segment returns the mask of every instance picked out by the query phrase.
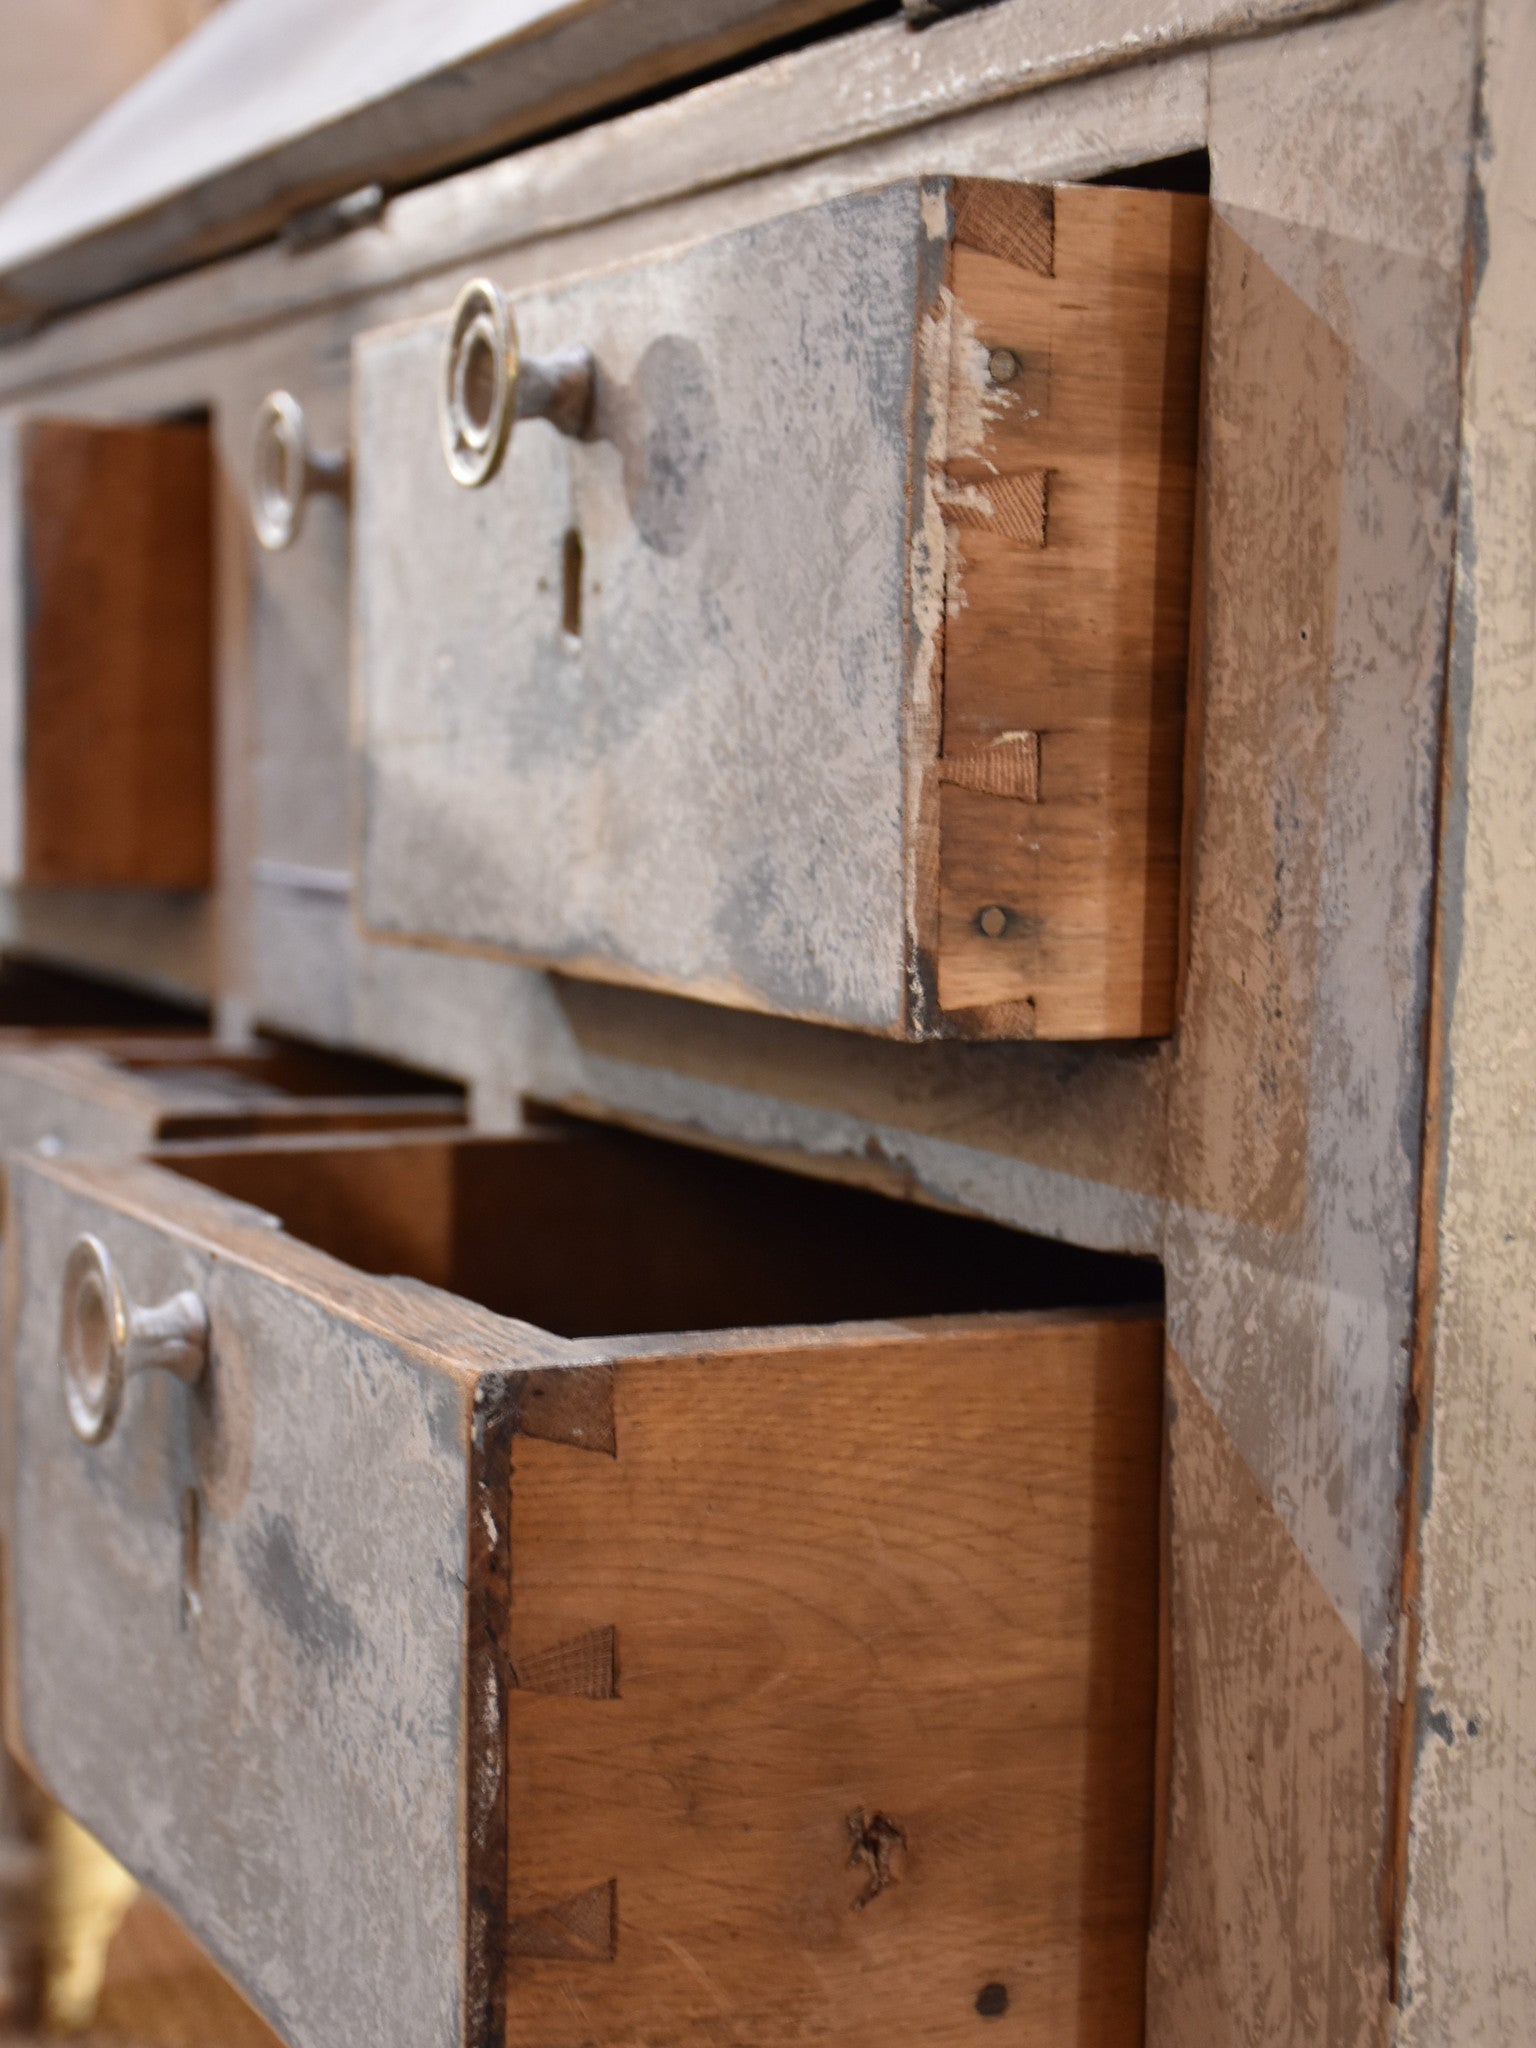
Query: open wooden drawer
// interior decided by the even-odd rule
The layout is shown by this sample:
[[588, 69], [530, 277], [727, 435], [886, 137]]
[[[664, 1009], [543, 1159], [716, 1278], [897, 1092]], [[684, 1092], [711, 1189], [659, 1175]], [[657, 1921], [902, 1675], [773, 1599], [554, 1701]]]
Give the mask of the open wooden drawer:
[[902, 1038], [1087, 1039], [1160, 1035], [1175, 1025], [1183, 730], [1190, 605], [1207, 203], [1187, 194], [934, 177], [864, 191], [507, 302], [493, 280], [468, 280], [451, 315], [362, 335], [354, 349], [356, 689], [361, 758], [356, 869], [364, 926], [376, 936], [465, 949]]
[[278, 1039], [261, 1039], [236, 1047], [208, 1037], [142, 1034], [101, 1042], [0, 1046], [0, 1145], [7, 1149], [83, 1150], [115, 1156], [144, 1154], [163, 1142], [204, 1137], [458, 1124], [465, 1116], [463, 1092], [452, 1083], [360, 1056]]
[[636, 1137], [548, 1134], [509, 1139], [412, 1135], [179, 1147], [152, 1165], [12, 1158], [9, 1736], [45, 1785], [161, 1894], [296, 2048], [672, 2043], [872, 2047], [1000, 2037], [1032, 2044], [1139, 2042], [1153, 1798], [1161, 1362], [1155, 1269], [1066, 1250], [977, 1222]]

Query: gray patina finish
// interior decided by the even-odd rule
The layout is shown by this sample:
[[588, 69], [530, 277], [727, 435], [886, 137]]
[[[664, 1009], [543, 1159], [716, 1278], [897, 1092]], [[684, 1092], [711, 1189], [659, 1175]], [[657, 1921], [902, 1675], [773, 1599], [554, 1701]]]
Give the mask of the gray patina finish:
[[[583, 343], [598, 361], [592, 437], [577, 443], [538, 420], [520, 424], [499, 476], [470, 492], [448, 476], [436, 434], [443, 323], [367, 338], [356, 347], [356, 653], [364, 764], [360, 882], [364, 923], [388, 935], [423, 935], [668, 981], [779, 1010], [887, 1031], [902, 1023], [911, 921], [906, 766], [925, 664], [922, 626], [907, 615], [909, 533], [920, 324], [947, 243], [944, 187], [913, 182], [768, 222], [674, 258], [515, 301], [518, 332], [527, 354]], [[585, 556], [580, 639], [563, 630], [562, 557], [568, 534], [580, 534]]]
[[[9, 1284], [15, 1333], [8, 1450], [15, 1530], [8, 1609], [14, 1730], [41, 1781], [156, 1888], [297, 2048], [354, 2048], [358, 2041], [456, 2044], [464, 2031], [466, 1710], [473, 1405], [488, 1317], [448, 1302], [435, 1341], [420, 1341], [424, 1311], [280, 1236], [270, 1219], [150, 1169], [49, 1167], [12, 1155]], [[108, 1238], [131, 1296], [150, 1304], [190, 1286], [208, 1303], [214, 1349], [206, 1392], [154, 1373], [132, 1387], [115, 1435], [90, 1449], [72, 1435], [56, 1365], [63, 1258], [83, 1230]], [[183, 1556], [184, 1499], [195, 1487], [201, 1503], [196, 1584], [188, 1583]], [[263, 1246], [282, 1247], [282, 1277], [263, 1270]], [[499, 1325], [503, 1354], [516, 1355], [517, 1330]]]

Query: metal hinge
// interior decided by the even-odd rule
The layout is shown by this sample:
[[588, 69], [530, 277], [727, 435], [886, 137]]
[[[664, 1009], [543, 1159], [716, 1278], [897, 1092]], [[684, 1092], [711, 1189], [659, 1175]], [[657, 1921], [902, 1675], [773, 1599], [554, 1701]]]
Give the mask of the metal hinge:
[[289, 218], [282, 230], [281, 239], [291, 251], [301, 252], [325, 245], [356, 230], [376, 223], [383, 215], [387, 202], [386, 190], [380, 183], [370, 183], [340, 197], [297, 212]]
[[902, 11], [910, 28], [921, 28], [939, 20], [989, 5], [996, 4], [996, 0], [902, 0]]

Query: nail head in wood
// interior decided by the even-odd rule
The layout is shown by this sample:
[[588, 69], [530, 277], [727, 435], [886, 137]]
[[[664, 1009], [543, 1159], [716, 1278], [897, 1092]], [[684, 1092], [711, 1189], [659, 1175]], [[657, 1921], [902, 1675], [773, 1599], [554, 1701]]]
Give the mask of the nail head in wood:
[[991, 351], [988, 358], [988, 372], [993, 382], [1002, 385], [1011, 384], [1019, 375], [1022, 368], [1021, 359], [1015, 351], [1006, 347], [998, 347]]
[[989, 905], [980, 912], [978, 919], [978, 926], [983, 935], [992, 939], [1000, 938], [1006, 931], [1008, 923], [1007, 913], [1001, 906]]

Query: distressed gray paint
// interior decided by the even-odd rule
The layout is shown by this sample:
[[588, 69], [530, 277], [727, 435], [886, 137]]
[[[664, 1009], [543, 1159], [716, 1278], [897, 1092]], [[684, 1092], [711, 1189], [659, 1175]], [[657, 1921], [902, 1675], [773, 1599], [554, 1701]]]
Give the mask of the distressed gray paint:
[[[461, 1823], [470, 1371], [391, 1342], [298, 1286], [273, 1280], [228, 1245], [227, 1219], [247, 1225], [253, 1213], [211, 1196], [197, 1236], [144, 1222], [17, 1159], [10, 1170], [20, 1284], [13, 1365], [11, 1611], [20, 1732], [44, 1783], [173, 1908], [296, 2048], [354, 2048], [359, 2040], [457, 2044], [462, 1971]], [[67, 1246], [85, 1229], [106, 1240], [136, 1301], [151, 1302], [190, 1285], [209, 1303], [217, 1409], [159, 1373], [133, 1386], [115, 1437], [89, 1449], [70, 1433], [56, 1365], [60, 1275]], [[199, 1612], [185, 1610], [180, 1579], [182, 1498], [192, 1485], [203, 1489]]]
[[1417, 1668], [1410, 1673], [1411, 1799], [1399, 1994], [1404, 2048], [1521, 2048], [1536, 2037], [1536, 1598], [1536, 1147], [1531, 1139], [1536, 1108], [1536, 961], [1531, 824], [1536, 811], [1536, 408], [1536, 131], [1530, 115], [1536, 79], [1536, 14], [1525, 0], [1490, 0], [1484, 11], [1454, 633], [1445, 840], [1439, 887], [1441, 1032], [1435, 1076], [1440, 1096], [1428, 1215], [1433, 1304], [1420, 1391], [1425, 1431], [1416, 1503], [1422, 1567]]
[[[519, 424], [500, 475], [476, 492], [455, 486], [443, 463], [435, 424], [443, 324], [362, 339], [356, 351], [356, 620], [363, 750], [361, 904], [366, 926], [643, 975], [850, 1025], [892, 1030], [903, 1023], [908, 942], [906, 740], [916, 655], [905, 626], [913, 384], [931, 214], [918, 184], [842, 200], [700, 245], [677, 258], [515, 301], [522, 347], [531, 355], [582, 342], [598, 361], [593, 438], [577, 444], [538, 420]], [[580, 643], [562, 631], [562, 549], [569, 529], [586, 550]]]

